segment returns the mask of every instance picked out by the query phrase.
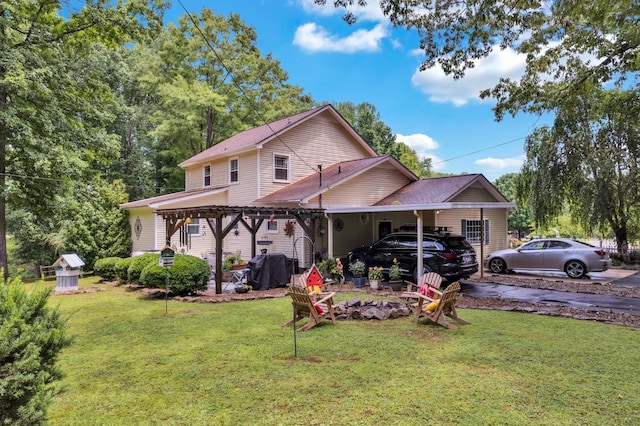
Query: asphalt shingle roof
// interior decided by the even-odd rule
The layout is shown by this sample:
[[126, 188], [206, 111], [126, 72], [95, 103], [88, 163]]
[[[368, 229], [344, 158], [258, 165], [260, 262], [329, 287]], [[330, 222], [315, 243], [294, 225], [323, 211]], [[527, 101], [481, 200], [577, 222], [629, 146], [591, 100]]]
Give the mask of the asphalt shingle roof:
[[395, 202], [406, 205], [414, 205], [440, 203], [449, 202], [458, 194], [478, 179], [484, 179], [483, 175], [477, 174], [444, 177], [421, 179], [407, 185], [379, 201], [376, 206], [390, 205]]
[[222, 155], [226, 155], [231, 152], [240, 150], [257, 145], [294, 126], [306, 119], [331, 107], [329, 104], [319, 107], [260, 126], [239, 133], [221, 142], [182, 162], [179, 166], [184, 167], [206, 161], [208, 159]]
[[260, 203], [273, 203], [299, 201], [316, 195], [368, 169], [391, 159], [389, 155], [346, 161], [334, 164], [324, 169], [322, 173], [322, 181], [320, 184], [320, 177], [317, 172], [297, 182], [291, 184], [256, 201]]

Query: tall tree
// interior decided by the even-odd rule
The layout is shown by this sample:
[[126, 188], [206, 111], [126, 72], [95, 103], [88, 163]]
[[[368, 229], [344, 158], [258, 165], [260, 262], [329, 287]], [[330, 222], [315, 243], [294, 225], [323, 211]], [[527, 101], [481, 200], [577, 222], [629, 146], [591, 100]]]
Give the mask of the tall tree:
[[572, 214], [590, 231], [595, 226], [609, 226], [614, 233], [619, 251], [626, 255], [629, 236], [638, 237], [637, 218], [640, 213], [640, 125], [637, 119], [640, 114], [640, 90], [604, 90], [594, 86], [590, 93], [566, 100], [559, 106], [553, 126], [540, 128], [527, 140], [527, 159], [523, 167], [523, 188], [528, 195], [534, 215], [543, 225], [562, 212], [563, 200], [568, 201]]
[[[495, 88], [483, 92], [483, 96], [494, 96], [498, 101], [495, 111], [498, 119], [506, 112], [514, 114], [520, 111], [537, 112], [554, 109], [557, 99], [581, 93], [583, 81], [591, 81], [598, 84], [613, 82], [621, 84], [635, 78], [640, 65], [640, 31], [636, 20], [640, 13], [640, 3], [636, 0], [588, 0], [584, 1], [564, 0], [550, 2], [543, 0], [506, 0], [502, 1], [466, 0], [448, 2], [415, 0], [379, 0], [380, 8], [394, 25], [418, 30], [421, 48], [424, 52], [425, 58], [420, 68], [424, 70], [439, 65], [445, 73], [459, 79], [480, 60], [496, 50], [509, 48], [527, 56], [526, 72], [518, 82], [503, 78]], [[354, 4], [367, 5], [366, 0], [333, 0], [333, 6], [346, 7]], [[356, 19], [352, 13], [346, 13], [345, 20], [351, 23]], [[325, 4], [327, 0], [313, 0], [318, 4]]]
[[381, 155], [391, 155], [420, 177], [428, 177], [432, 175], [430, 158], [424, 158], [420, 159], [415, 151], [405, 144], [396, 142], [396, 138], [391, 129], [380, 119], [380, 115], [375, 106], [369, 103], [363, 103], [356, 105], [351, 102], [340, 102], [334, 105], [336, 109], [376, 152]]
[[498, 178], [494, 183], [496, 187], [507, 200], [513, 202], [517, 202], [517, 206], [515, 210], [508, 213], [508, 225], [509, 231], [517, 233], [517, 238], [521, 238], [529, 232], [533, 223], [533, 219], [529, 209], [518, 193], [518, 182], [520, 175], [516, 173], [509, 173]]
[[257, 46], [257, 34], [253, 28], [245, 24], [237, 13], [225, 17], [217, 14], [204, 7], [199, 15], [187, 15], [179, 18], [177, 25], [169, 24], [167, 30], [146, 53], [145, 66], [146, 71], [140, 78], [144, 88], [150, 95], [157, 94], [158, 106], [151, 117], [156, 127], [152, 132], [157, 142], [154, 150], [158, 155], [158, 176], [160, 183], [174, 190], [184, 186], [184, 175], [175, 165], [240, 131], [310, 108], [313, 103], [311, 98], [303, 94], [302, 89], [287, 83], [288, 75], [270, 55], [262, 55]]
[[133, 0], [115, 3], [105, 0], [90, 1], [77, 11], [66, 10], [66, 18], [61, 15], [61, 2], [46, 0], [5, 0], [0, 3], [0, 104], [0, 265], [7, 277], [6, 225], [7, 204], [30, 210], [37, 218], [47, 211], [47, 199], [54, 193], [68, 190], [70, 186], [64, 182], [84, 179], [96, 161], [106, 160], [117, 148], [117, 139], [106, 131], [105, 123], [112, 119], [108, 106], [111, 96], [108, 87], [86, 62], [87, 54], [96, 42], [106, 42], [117, 45], [161, 26], [162, 3], [157, 0]]

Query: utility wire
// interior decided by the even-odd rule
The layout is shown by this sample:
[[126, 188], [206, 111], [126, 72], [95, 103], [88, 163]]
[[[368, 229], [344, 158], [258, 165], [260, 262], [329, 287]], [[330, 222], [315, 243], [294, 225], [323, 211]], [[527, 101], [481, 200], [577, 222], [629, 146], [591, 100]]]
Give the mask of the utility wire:
[[[209, 47], [222, 67], [231, 78], [231, 82], [238, 90], [251, 108], [263, 121], [267, 121], [254, 104], [252, 100], [243, 90], [240, 84], [236, 82], [232, 71], [227, 67], [215, 48], [207, 38], [191, 14], [184, 5], [182, 1], [178, 0], [178, 2], [189, 18], [189, 19], [198, 32]], [[317, 167], [315, 167], [309, 164], [289, 146], [287, 144], [276, 132], [270, 125], [270, 123], [266, 123], [267, 127], [275, 137], [305, 165], [313, 171], [318, 171]]]
[[439, 164], [466, 157], [475, 154], [495, 148], [516, 142], [527, 138], [527, 136], [523, 136], [504, 142], [487, 147], [477, 150], [446, 159], [435, 162], [434, 164]]

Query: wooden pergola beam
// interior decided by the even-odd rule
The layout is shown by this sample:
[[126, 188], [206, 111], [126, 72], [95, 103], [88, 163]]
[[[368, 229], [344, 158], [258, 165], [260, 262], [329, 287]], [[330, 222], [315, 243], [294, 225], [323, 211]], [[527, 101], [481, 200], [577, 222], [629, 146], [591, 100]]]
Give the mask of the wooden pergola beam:
[[[256, 246], [257, 242], [256, 235], [260, 227], [266, 218], [283, 219], [295, 219], [312, 242], [315, 243], [315, 234], [313, 230], [313, 224], [315, 220], [324, 216], [324, 209], [298, 208], [266, 207], [244, 206], [214, 206], [207, 206], [171, 209], [158, 209], [156, 214], [161, 215], [165, 221], [166, 229], [166, 245], [170, 246], [171, 237], [185, 224], [186, 218], [192, 218], [205, 219], [214, 236], [216, 245], [215, 262], [215, 272], [216, 294], [222, 294], [222, 241], [240, 222], [251, 233], [252, 245], [252, 259], [256, 254]], [[222, 227], [222, 217], [231, 217], [226, 227]], [[250, 218], [252, 223], [247, 223], [246, 218]], [[308, 226], [307, 221], [312, 225]]]

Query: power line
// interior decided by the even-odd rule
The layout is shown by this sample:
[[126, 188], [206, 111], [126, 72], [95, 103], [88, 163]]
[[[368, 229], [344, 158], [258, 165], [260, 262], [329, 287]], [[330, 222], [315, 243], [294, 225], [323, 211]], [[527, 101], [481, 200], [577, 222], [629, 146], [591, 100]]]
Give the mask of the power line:
[[495, 148], [516, 142], [527, 138], [527, 136], [522, 136], [524, 137], [519, 137], [511, 140], [487, 147], [477, 150], [446, 159], [435, 162], [434, 164], [439, 164], [443, 163], [457, 159], [466, 157], [475, 154]]
[[[231, 82], [239, 91], [253, 111], [265, 122], [267, 121], [262, 114], [253, 103], [252, 99], [244, 92], [240, 84], [236, 83], [233, 73], [225, 64], [221, 57], [219, 55], [216, 49], [207, 38], [199, 26], [195, 21], [191, 14], [184, 5], [181, 0], [178, 0], [178, 2], [189, 18], [189, 19], [198, 32], [209, 47], [222, 67], [231, 78]], [[314, 171], [318, 171], [317, 168], [309, 164], [289, 146], [287, 144], [275, 131], [270, 125], [270, 123], [266, 123], [267, 127], [275, 137], [307, 167]]]

